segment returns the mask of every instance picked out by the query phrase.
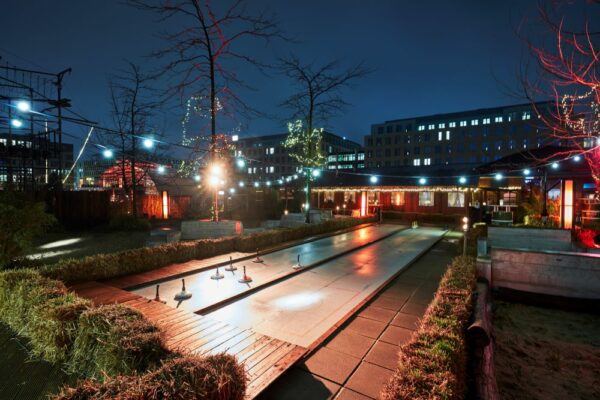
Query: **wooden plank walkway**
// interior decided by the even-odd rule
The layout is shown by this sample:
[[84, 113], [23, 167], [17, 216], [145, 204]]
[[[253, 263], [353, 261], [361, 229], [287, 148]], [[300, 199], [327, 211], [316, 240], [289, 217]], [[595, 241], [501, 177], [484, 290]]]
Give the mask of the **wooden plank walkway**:
[[251, 329], [242, 329], [206, 316], [202, 316], [156, 302], [107, 284], [96, 282], [81, 283], [70, 288], [81, 296], [89, 299], [97, 305], [112, 304], [121, 304], [137, 310], [158, 326], [165, 333], [165, 343], [169, 349], [199, 355], [205, 355], [223, 352], [236, 356], [239, 362], [245, 366], [249, 379], [246, 398], [253, 399], [271, 383], [299, 360], [306, 352], [305, 348], [255, 332]]
[[142, 285], [148, 285], [166, 279], [185, 275], [189, 273], [199, 271], [213, 267], [223, 265], [228, 263], [231, 257], [234, 261], [251, 256], [255, 253], [234, 252], [216, 256], [200, 260], [193, 260], [183, 263], [173, 264], [160, 268], [149, 271], [108, 280], [104, 282], [114, 287], [122, 289], [131, 288]]

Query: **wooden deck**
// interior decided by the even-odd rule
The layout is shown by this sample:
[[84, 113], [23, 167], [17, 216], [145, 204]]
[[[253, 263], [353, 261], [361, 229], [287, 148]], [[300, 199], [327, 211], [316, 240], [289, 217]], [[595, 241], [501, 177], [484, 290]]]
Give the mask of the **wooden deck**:
[[208, 269], [218, 266], [228, 264], [231, 256], [234, 262], [251, 256], [255, 253], [232, 252], [227, 254], [212, 257], [200, 260], [194, 260], [183, 263], [173, 264], [160, 268], [149, 271], [117, 278], [111, 279], [105, 282], [111, 286], [122, 289], [131, 288], [142, 285], [149, 285], [167, 279], [185, 275], [191, 273]]
[[89, 299], [98, 305], [118, 303], [138, 310], [163, 330], [168, 348], [199, 355], [204, 355], [224, 352], [234, 355], [246, 368], [249, 380], [246, 395], [248, 399], [254, 398], [273, 381], [294, 364], [307, 352], [305, 348], [255, 332], [251, 329], [241, 329], [206, 316], [202, 316], [162, 304], [123, 290], [113, 286], [97, 282], [88, 282], [71, 287], [79, 295]]

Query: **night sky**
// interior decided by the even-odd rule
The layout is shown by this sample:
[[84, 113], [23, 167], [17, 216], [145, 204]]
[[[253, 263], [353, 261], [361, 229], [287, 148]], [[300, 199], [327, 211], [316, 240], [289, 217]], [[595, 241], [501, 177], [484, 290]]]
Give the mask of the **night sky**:
[[[517, 78], [519, 67], [527, 57], [523, 42], [515, 33], [517, 25], [525, 18], [535, 18], [537, 2], [529, 0], [420, 1], [378, 0], [297, 0], [293, 1], [253, 0], [248, 2], [252, 9], [268, 9], [277, 14], [281, 26], [287, 34], [302, 42], [293, 44], [275, 41], [267, 47], [261, 42], [256, 42], [246, 50], [269, 62], [293, 53], [305, 61], [325, 62], [335, 57], [347, 60], [347, 65], [363, 60], [374, 72], [346, 91], [346, 98], [351, 104], [344, 113], [328, 121], [326, 128], [362, 143], [372, 124], [391, 119], [503, 105], [525, 101], [509, 91], [519, 89]], [[163, 46], [156, 34], [177, 26], [156, 22], [156, 15], [133, 9], [115, 0], [65, 0], [57, 1], [3, 0], [0, 16], [0, 62], [24, 67], [57, 71], [71, 66], [74, 72], [66, 78], [65, 95], [72, 99], [74, 110], [93, 120], [110, 125], [107, 77], [124, 66], [123, 61], [129, 59], [150, 68], [157, 67], [157, 62], [144, 56]], [[257, 118], [246, 122], [242, 135], [253, 135], [285, 132], [285, 111], [276, 107], [291, 91], [289, 82], [282, 76], [273, 73], [267, 77], [252, 71], [242, 71], [256, 90], [241, 92], [244, 99], [258, 108], [280, 118]], [[181, 108], [174, 108], [164, 118], [169, 137], [176, 141], [180, 136]], [[69, 133], [82, 137], [83, 128], [70, 126]]]

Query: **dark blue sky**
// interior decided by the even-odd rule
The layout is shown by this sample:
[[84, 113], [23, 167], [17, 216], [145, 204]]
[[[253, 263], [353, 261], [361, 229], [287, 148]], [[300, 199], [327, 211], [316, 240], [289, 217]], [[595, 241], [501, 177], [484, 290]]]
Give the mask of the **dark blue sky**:
[[[523, 101], [509, 95], [503, 85], [518, 90], [517, 71], [526, 53], [520, 40], [515, 34], [515, 27], [526, 16], [535, 17], [537, 2], [532, 0], [414, 1], [386, 0], [285, 0], [251, 0], [247, 4], [256, 9], [267, 7], [277, 14], [282, 28], [290, 35], [303, 41], [297, 44], [274, 42], [266, 49], [260, 41], [247, 50], [268, 60], [294, 53], [304, 60], [327, 61], [334, 57], [346, 59], [348, 63], [364, 60], [374, 72], [344, 93], [351, 106], [342, 114], [330, 120], [327, 125], [330, 130], [362, 142], [362, 136], [369, 132], [370, 124], [390, 119], [502, 105]], [[65, 94], [73, 100], [74, 109], [93, 120], [109, 124], [107, 77], [123, 66], [123, 59], [129, 59], [154, 67], [156, 62], [143, 57], [150, 52], [163, 46], [155, 34], [171, 27], [155, 21], [155, 16], [126, 6], [115, 0], [92, 1], [88, 0], [37, 1], [29, 0], [3, 0], [0, 16], [0, 56], [13, 64], [56, 71], [72, 66], [74, 72], [67, 78]], [[278, 74], [267, 77], [249, 72], [255, 92], [243, 92], [244, 99], [263, 111], [285, 115], [276, 105], [291, 91], [289, 82]], [[281, 120], [260, 118], [249, 121], [243, 134], [265, 134], [286, 131]], [[174, 109], [166, 120], [169, 136], [174, 140], [180, 137], [179, 120], [183, 111]], [[83, 128], [70, 127], [71, 133], [83, 136]]]

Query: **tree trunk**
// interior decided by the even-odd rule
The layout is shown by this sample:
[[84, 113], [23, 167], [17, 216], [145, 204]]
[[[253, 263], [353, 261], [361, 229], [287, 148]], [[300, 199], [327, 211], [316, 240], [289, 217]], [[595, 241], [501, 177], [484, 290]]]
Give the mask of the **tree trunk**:
[[136, 139], [134, 135], [132, 139], [131, 166], [132, 190], [132, 213], [133, 217], [137, 219], [138, 215], [137, 210], [137, 183], [135, 166], [136, 152]]

